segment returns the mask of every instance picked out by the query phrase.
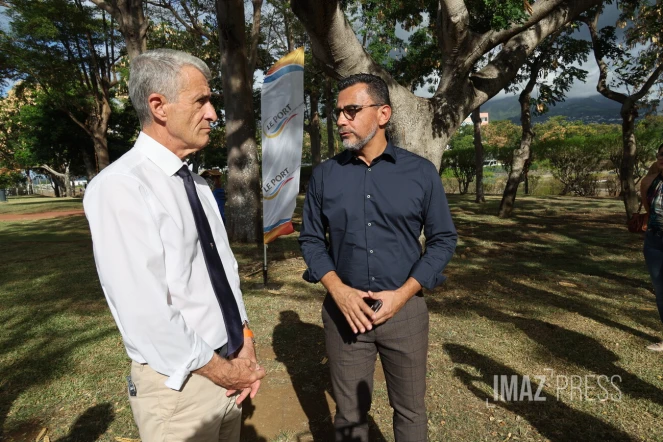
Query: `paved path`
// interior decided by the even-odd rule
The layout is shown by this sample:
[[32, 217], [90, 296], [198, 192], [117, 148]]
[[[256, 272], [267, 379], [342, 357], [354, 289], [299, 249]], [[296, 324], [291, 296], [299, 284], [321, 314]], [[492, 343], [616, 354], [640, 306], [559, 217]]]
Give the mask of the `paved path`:
[[61, 211], [41, 212], [37, 213], [17, 214], [0, 214], [0, 221], [14, 221], [35, 220], [52, 218], [69, 216], [76, 215], [84, 215], [84, 211], [81, 209], [77, 209], [75, 210]]

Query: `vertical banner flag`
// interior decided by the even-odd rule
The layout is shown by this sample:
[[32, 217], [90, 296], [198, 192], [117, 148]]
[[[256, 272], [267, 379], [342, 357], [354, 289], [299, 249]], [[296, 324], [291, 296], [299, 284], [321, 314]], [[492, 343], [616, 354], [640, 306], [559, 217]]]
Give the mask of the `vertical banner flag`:
[[261, 97], [262, 127], [262, 180], [264, 244], [268, 244], [280, 236], [294, 232], [291, 220], [296, 204], [296, 199], [299, 188], [304, 122], [304, 49], [300, 48], [283, 57], [267, 72], [263, 83]]

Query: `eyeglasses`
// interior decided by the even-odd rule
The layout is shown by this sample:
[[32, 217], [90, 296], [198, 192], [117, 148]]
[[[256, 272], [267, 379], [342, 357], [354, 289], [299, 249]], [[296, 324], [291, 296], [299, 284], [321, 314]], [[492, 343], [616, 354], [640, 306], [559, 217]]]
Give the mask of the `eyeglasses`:
[[341, 108], [335, 108], [333, 111], [333, 117], [336, 122], [340, 116], [341, 111], [345, 117], [349, 121], [353, 121], [355, 118], [358, 112], [365, 108], [382, 106], [385, 104], [372, 104], [368, 105], [348, 105]]

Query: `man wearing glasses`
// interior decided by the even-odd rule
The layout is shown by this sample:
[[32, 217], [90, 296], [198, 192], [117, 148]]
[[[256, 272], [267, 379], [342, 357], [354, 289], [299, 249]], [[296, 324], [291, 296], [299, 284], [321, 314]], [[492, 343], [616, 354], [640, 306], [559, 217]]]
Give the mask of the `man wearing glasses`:
[[[387, 85], [380, 77], [357, 73], [340, 81], [337, 106], [334, 112], [345, 151], [320, 165], [313, 171], [304, 205], [302, 226], [299, 242], [308, 268], [303, 276], [309, 283], [321, 282], [328, 292], [323, 304], [322, 314], [334, 396], [337, 406], [334, 425], [337, 441], [368, 441], [367, 414], [370, 408], [376, 356], [379, 352], [387, 385], [390, 405], [394, 408], [393, 426], [396, 441], [427, 441], [427, 418], [424, 400], [429, 321], [421, 287], [433, 289], [446, 279], [441, 273], [453, 255], [457, 237], [437, 168], [429, 161], [392, 144], [386, 137], [386, 127], [392, 115]], [[423, 228], [426, 239], [426, 251], [422, 253], [419, 237]]]

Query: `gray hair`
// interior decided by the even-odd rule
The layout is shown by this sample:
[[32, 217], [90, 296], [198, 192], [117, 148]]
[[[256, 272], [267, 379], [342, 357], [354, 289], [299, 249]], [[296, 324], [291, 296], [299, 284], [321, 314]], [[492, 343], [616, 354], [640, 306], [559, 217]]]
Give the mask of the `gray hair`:
[[131, 61], [128, 86], [130, 98], [135, 109], [142, 127], [152, 123], [153, 117], [149, 107], [148, 98], [151, 93], [163, 94], [169, 102], [176, 102], [182, 85], [180, 74], [183, 67], [191, 66], [197, 69], [210, 81], [212, 76], [209, 67], [200, 59], [185, 52], [163, 48], [144, 52]]

